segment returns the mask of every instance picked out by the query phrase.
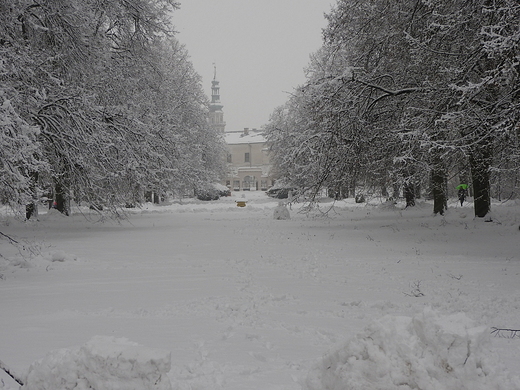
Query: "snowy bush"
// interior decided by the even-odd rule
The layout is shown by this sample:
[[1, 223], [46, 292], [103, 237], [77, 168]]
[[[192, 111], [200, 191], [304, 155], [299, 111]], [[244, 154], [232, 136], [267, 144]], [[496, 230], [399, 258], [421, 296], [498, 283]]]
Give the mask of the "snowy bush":
[[229, 188], [225, 186], [218, 183], [211, 184], [207, 184], [202, 186], [196, 190], [196, 195], [197, 199], [204, 201], [208, 201], [217, 200], [221, 197], [226, 196], [230, 196], [231, 194]]
[[446, 316], [441, 316], [427, 308], [423, 313], [413, 318], [386, 316], [370, 325], [363, 332], [347, 342], [343, 347], [326, 355], [310, 372], [303, 387], [306, 390], [407, 390], [415, 389], [426, 390], [506, 390], [520, 389], [520, 380], [516, 377], [512, 378], [501, 369], [497, 357], [488, 347], [489, 332], [483, 327], [475, 327], [471, 320], [463, 313]]
[[114, 390], [118, 389], [133, 390], [171, 390], [171, 384], [167, 375], [171, 365], [171, 353], [140, 346], [123, 338], [96, 336], [80, 348], [64, 349], [51, 352], [44, 358], [34, 363], [30, 367], [22, 390], [85, 390], [89, 389], [104, 390]]

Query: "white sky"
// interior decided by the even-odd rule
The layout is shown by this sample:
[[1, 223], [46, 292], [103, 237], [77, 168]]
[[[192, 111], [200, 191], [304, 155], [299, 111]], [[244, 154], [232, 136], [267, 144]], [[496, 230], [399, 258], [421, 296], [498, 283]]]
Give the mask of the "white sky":
[[173, 13], [173, 20], [179, 41], [185, 44], [195, 68], [202, 77], [204, 89], [209, 98], [211, 94], [211, 81], [213, 77], [213, 62], [217, 67], [217, 78], [220, 82], [220, 91], [227, 131], [236, 131], [245, 128], [259, 128], [267, 123], [274, 108], [284, 103], [294, 88], [305, 82], [304, 69], [309, 64], [309, 56], [321, 47], [322, 41], [321, 30], [327, 25], [323, 14], [329, 12], [336, 0], [181, 0], [181, 8]]

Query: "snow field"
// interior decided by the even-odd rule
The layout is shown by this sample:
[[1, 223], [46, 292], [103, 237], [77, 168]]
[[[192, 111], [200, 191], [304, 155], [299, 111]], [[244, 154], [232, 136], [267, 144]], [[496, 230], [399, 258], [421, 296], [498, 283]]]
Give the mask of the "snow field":
[[[491, 327], [517, 327], [520, 323], [519, 259], [518, 254], [520, 207], [514, 203], [494, 205], [494, 223], [471, 219], [472, 209], [451, 207], [446, 217], [432, 217], [430, 204], [404, 211], [392, 205], [359, 205], [343, 202], [327, 217], [297, 214], [298, 204], [290, 207], [291, 220], [273, 220], [277, 201], [251, 195], [246, 208], [237, 208], [232, 198], [210, 203], [186, 202], [132, 211], [129, 221], [93, 223], [76, 214], [70, 218], [42, 214], [40, 222], [21, 223], [5, 215], [1, 231], [37, 244], [42, 253], [23, 257], [1, 241], [0, 278], [0, 343], [1, 359], [18, 373], [26, 374], [30, 366], [52, 350], [79, 348], [97, 335], [129, 339], [149, 348], [171, 353], [171, 369], [167, 375], [174, 389], [234, 389], [290, 390], [311, 389], [317, 378], [329, 378], [320, 369], [323, 356], [338, 367], [337, 384], [345, 377], [343, 358], [369, 344], [368, 333], [373, 338], [371, 359], [359, 362], [355, 382], [359, 386], [373, 361], [380, 363], [380, 376], [412, 388], [412, 380], [435, 389], [479, 373], [475, 365], [461, 366], [457, 357], [467, 350], [455, 348], [448, 354], [445, 340], [434, 332], [444, 332], [461, 346], [483, 340], [471, 353], [480, 362], [488, 388], [501, 390], [500, 383], [517, 384], [506, 373], [517, 373], [520, 368], [520, 340], [489, 337]], [[453, 358], [451, 376], [443, 377], [442, 365], [434, 356]], [[10, 379], [1, 375], [5, 389], [18, 388]], [[408, 361], [417, 373], [403, 380]], [[28, 261], [25, 269], [13, 263], [17, 258]], [[461, 329], [478, 329], [470, 335], [463, 335]], [[420, 332], [430, 335], [421, 342]], [[422, 317], [429, 320], [419, 326]]]

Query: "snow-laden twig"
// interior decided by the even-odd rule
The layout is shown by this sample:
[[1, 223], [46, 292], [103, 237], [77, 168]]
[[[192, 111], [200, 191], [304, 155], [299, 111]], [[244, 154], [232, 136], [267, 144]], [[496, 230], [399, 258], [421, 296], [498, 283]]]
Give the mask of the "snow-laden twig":
[[[19, 254], [24, 258], [39, 254], [41, 253], [40, 246], [41, 248], [41, 244], [33, 242], [28, 241], [23, 239], [17, 240], [12, 237], [11, 236], [0, 231], [0, 239], [6, 239], [10, 245], [16, 248]], [[2, 253], [0, 253], [0, 257], [3, 257]]]
[[504, 338], [512, 338], [510, 339], [516, 338], [520, 338], [520, 329], [514, 329], [500, 328], [492, 327], [491, 330], [492, 328], [491, 334], [492, 334], [497, 337]]
[[0, 236], [4, 237], [5, 238], [12, 244], [19, 244], [19, 242], [15, 240], [11, 237], [10, 236], [5, 234], [2, 232], [0, 232]]
[[421, 281], [415, 281], [410, 287], [412, 288], [410, 294], [406, 293], [404, 293], [404, 295], [412, 297], [420, 297], [424, 296], [424, 294], [420, 289]]
[[14, 380], [21, 386], [25, 385], [24, 384], [23, 381], [18, 375], [14, 374], [12, 370], [8, 369], [10, 368], [5, 365], [0, 359], [0, 369], [2, 370], [9, 376]]

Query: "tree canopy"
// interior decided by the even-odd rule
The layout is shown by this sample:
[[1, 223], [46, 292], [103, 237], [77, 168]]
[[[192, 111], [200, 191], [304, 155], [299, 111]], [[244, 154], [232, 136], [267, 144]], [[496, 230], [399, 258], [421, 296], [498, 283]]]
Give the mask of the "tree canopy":
[[323, 32], [323, 47], [312, 56], [307, 72], [307, 82], [298, 88], [285, 105], [274, 112], [266, 129], [274, 162], [281, 175], [289, 181], [316, 192], [323, 188], [331, 189], [341, 196], [352, 195], [360, 184], [386, 194], [386, 187], [402, 187], [408, 206], [413, 206], [416, 195], [426, 188], [434, 200], [434, 212], [442, 214], [446, 208], [447, 180], [456, 177], [461, 182], [471, 180], [470, 187], [475, 199], [475, 214], [483, 218], [490, 210], [490, 197], [493, 190], [499, 196], [517, 196], [519, 175], [520, 29], [520, 4], [514, 0], [437, 1], [433, 0], [373, 1], [340, 0], [327, 16], [328, 25]]
[[2, 200], [13, 205], [35, 203], [42, 194], [52, 194], [60, 210], [67, 212], [69, 200], [116, 208], [124, 204], [141, 202], [145, 191], [167, 192], [193, 186], [217, 178], [222, 167], [223, 140], [206, 122], [208, 102], [201, 86], [200, 77], [194, 70], [186, 50], [175, 38], [170, 19], [178, 4], [172, 0], [119, 0], [113, 1], [91, 0], [0, 0], [0, 124]]

